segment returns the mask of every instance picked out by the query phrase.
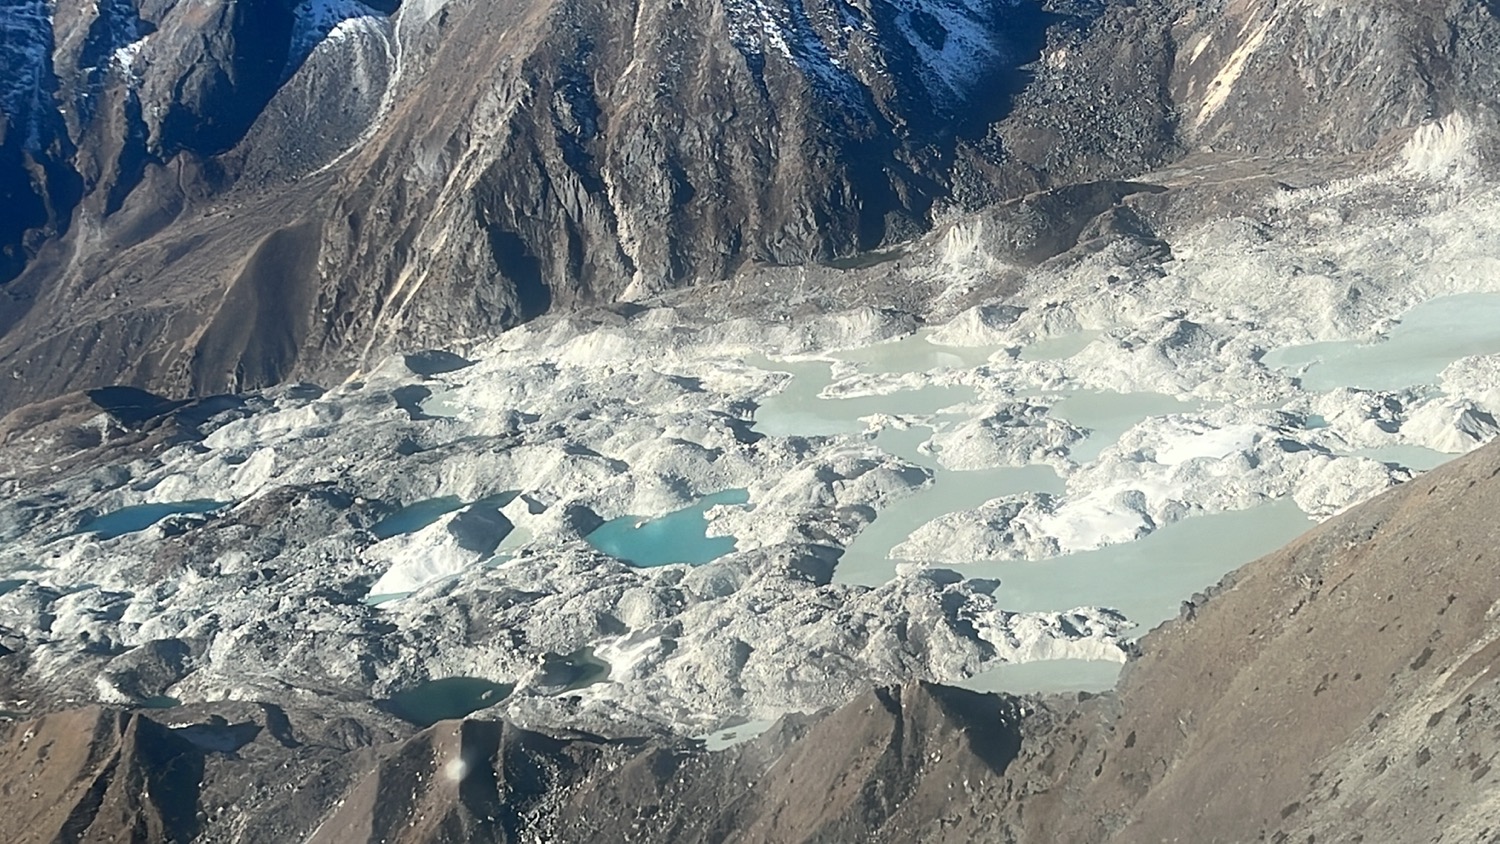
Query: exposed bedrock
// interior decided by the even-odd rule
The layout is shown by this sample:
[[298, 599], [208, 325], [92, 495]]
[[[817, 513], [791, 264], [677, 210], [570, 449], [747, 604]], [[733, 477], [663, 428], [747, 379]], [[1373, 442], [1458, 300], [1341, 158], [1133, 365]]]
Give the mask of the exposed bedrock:
[[[1478, 0], [1367, 5], [1356, 9], [1311, 2], [1101, 4], [1077, 2], [981, 4], [947, 0], [886, 0], [858, 8], [839, 3], [692, 2], [619, 4], [571, 0], [364, 5], [354, 2], [79, 4], [26, 3], [4, 57], [6, 77], [40, 82], [5, 92], [0, 187], [19, 213], [5, 215], [0, 363], [16, 377], [0, 393], [5, 408], [79, 388], [126, 382], [172, 394], [257, 388], [293, 376], [339, 376], [385, 352], [485, 336], [545, 312], [645, 297], [676, 287], [754, 272], [778, 288], [794, 283], [793, 265], [821, 264], [903, 242], [959, 214], [1054, 186], [1137, 175], [1190, 153], [1260, 157], [1337, 155], [1381, 149], [1424, 121], [1494, 100], [1500, 21]], [[1039, 207], [1063, 216], [1018, 257], [1040, 261], [1058, 238], [1150, 233], [1132, 211], [1076, 220], [1078, 208]], [[258, 313], [227, 346], [215, 324]], [[1176, 212], [1218, 201], [1195, 193]]]

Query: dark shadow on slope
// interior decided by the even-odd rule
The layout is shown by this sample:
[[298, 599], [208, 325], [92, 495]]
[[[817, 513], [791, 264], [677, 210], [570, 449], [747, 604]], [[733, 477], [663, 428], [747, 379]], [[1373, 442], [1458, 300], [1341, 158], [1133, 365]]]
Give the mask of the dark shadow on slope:
[[216, 395], [194, 400], [189, 400], [181, 405], [174, 417], [180, 426], [186, 429], [196, 430], [221, 414], [244, 410], [246, 403], [242, 397], [230, 395]]
[[[0, 214], [0, 287], [16, 279], [34, 259], [47, 240], [59, 237], [68, 231], [73, 210], [82, 199], [84, 187], [82, 179], [69, 163], [56, 161], [48, 151], [29, 152], [21, 149], [22, 133], [6, 126], [7, 118], [0, 114], [0, 209], [5, 209]], [[20, 307], [6, 302], [0, 305], [0, 333], [30, 306]], [[14, 307], [15, 313], [3, 313]]]
[[495, 263], [501, 274], [514, 284], [517, 304], [513, 316], [519, 321], [527, 321], [544, 313], [551, 307], [552, 295], [544, 277], [540, 260], [530, 252], [526, 243], [519, 234], [490, 226], [488, 230], [489, 243]]
[[87, 391], [87, 395], [91, 402], [107, 413], [118, 422], [129, 427], [138, 427], [183, 406], [183, 402], [171, 400], [142, 389], [128, 386], [110, 386]]
[[[0, 129], [3, 140], [0, 144], [0, 205], [6, 212], [0, 215], [0, 285], [13, 280], [25, 267], [30, 258], [25, 236], [29, 230], [38, 229], [45, 225], [48, 219], [46, 204], [36, 191], [19, 144], [21, 134], [7, 129]], [[7, 119], [0, 116], [0, 122]]]
[[950, 687], [924, 684], [924, 688], [941, 708], [948, 713], [962, 726], [969, 749], [996, 774], [1002, 774], [1019, 753], [1021, 747], [1020, 718], [1010, 698]]
[[186, 842], [195, 839], [199, 828], [198, 814], [199, 795], [204, 776], [205, 762], [203, 753], [183, 739], [171, 740], [169, 731], [146, 719], [137, 719], [142, 726], [137, 752], [141, 755], [147, 784], [143, 789], [157, 806], [165, 840]]
[[427, 415], [421, 408], [421, 403], [432, 396], [432, 392], [428, 388], [418, 385], [407, 385], [394, 389], [391, 394], [399, 409], [405, 412], [412, 421], [425, 421], [434, 418]]
[[1049, 31], [1065, 22], [1083, 27], [1103, 12], [1103, 4], [1070, 4], [1078, 8], [1070, 15], [1046, 10], [1039, 2], [1023, 2], [1011, 7], [993, 4], [996, 19], [995, 30], [1005, 37], [1012, 52], [979, 84], [963, 112], [956, 115], [956, 132], [959, 137], [973, 139], [984, 137], [991, 125], [1008, 117], [1013, 110], [1015, 98], [1034, 80], [1033, 65], [1041, 59]]
[[[918, 116], [901, 130], [939, 141], [956, 137], [974, 141], [987, 135], [991, 125], [1010, 115], [1017, 95], [1033, 81], [1035, 64], [1040, 60], [1052, 28], [1064, 25], [1084, 29], [1103, 12], [1103, 3], [1084, 1], [1063, 4], [1021, 0], [1013, 4], [989, 3], [982, 20], [969, 22], [992, 35], [997, 52], [959, 101], [944, 102], [940, 96], [921, 104], [907, 103], [908, 117]], [[876, 6], [872, 11], [877, 29], [891, 34], [889, 48], [900, 51], [898, 56], [911, 67], [897, 70], [916, 91], [926, 86], [916, 68], [926, 63], [915, 45], [906, 49], [896, 42], [895, 33], [908, 32], [927, 49], [941, 53], [953, 36], [939, 18], [921, 9], [904, 9], [893, 4]], [[929, 66], [931, 72], [941, 72], [941, 67]]]
[[456, 372], [474, 365], [473, 361], [443, 350], [430, 349], [403, 355], [403, 361], [408, 370], [417, 375], [427, 377]]
[[283, 69], [287, 63], [295, 19], [291, 10], [279, 0], [245, 0], [227, 8], [222, 27], [192, 42], [189, 52], [180, 58], [183, 63], [160, 135], [164, 159], [183, 149], [206, 155], [215, 155], [231, 149], [244, 137], [281, 85]]
[[[309, 22], [316, 27], [311, 32], [301, 33], [304, 40], [300, 43], [293, 39], [289, 44], [289, 51], [285, 62], [282, 81], [289, 80], [306, 62], [318, 45], [326, 39], [332, 31], [347, 21], [363, 17], [368, 11], [387, 17], [392, 15], [400, 8], [400, 0], [360, 0], [358, 5], [351, 2], [337, 6], [330, 4], [323, 9], [327, 17]], [[293, 32], [293, 38], [300, 34]]]

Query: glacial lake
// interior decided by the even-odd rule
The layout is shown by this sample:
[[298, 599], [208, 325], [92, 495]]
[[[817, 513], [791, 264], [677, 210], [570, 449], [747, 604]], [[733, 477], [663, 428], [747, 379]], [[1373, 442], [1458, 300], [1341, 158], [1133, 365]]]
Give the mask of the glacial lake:
[[775, 720], [751, 720], [704, 735], [695, 737], [704, 743], [704, 749], [711, 752], [718, 752], [756, 739], [776, 724]]
[[1060, 398], [1052, 407], [1051, 414], [1090, 431], [1088, 438], [1070, 448], [1070, 458], [1079, 463], [1085, 463], [1093, 460], [1131, 428], [1148, 418], [1195, 411], [1202, 408], [1201, 402], [1182, 402], [1174, 397], [1158, 393], [1113, 393], [1089, 390], [1080, 390], [1059, 394]]
[[1262, 364], [1300, 376], [1303, 390], [1320, 394], [1343, 387], [1384, 390], [1436, 384], [1438, 375], [1448, 365], [1464, 357], [1500, 353], [1500, 294], [1465, 294], [1434, 299], [1408, 310], [1384, 340], [1372, 344], [1355, 341], [1324, 342], [1273, 350], [1264, 356]]
[[[1032, 492], [1063, 494], [1066, 484], [1051, 466], [1039, 465], [968, 472], [943, 469], [926, 445], [935, 429], [963, 418], [946, 412], [975, 398], [968, 387], [917, 387], [879, 395], [838, 398], [819, 397], [833, 380], [833, 361], [749, 359], [749, 365], [794, 376], [782, 392], [764, 399], [755, 414], [755, 430], [772, 435], [869, 435], [860, 417], [881, 414], [906, 416], [908, 426], [882, 428], [873, 438], [879, 448], [932, 472], [933, 482], [886, 507], [847, 547], [835, 571], [834, 581], [875, 586], [892, 579], [899, 564], [889, 553], [916, 529], [945, 514], [972, 508], [1004, 495]], [[1290, 499], [1243, 511], [1198, 515], [1163, 527], [1140, 540], [1040, 561], [977, 562], [946, 567], [967, 577], [998, 579], [997, 603], [1009, 611], [1056, 612], [1087, 605], [1116, 608], [1139, 625], [1137, 636], [1179, 613], [1181, 602], [1245, 563], [1277, 549], [1314, 526]], [[1203, 405], [1160, 394], [1073, 390], [1036, 396], [1052, 404], [1051, 415], [1090, 430], [1088, 438], [1071, 448], [1070, 459], [1090, 462], [1128, 430], [1149, 417], [1198, 411]], [[1111, 662], [1064, 660], [1002, 667], [965, 685], [1016, 692], [1097, 691], [1112, 687], [1121, 665]], [[858, 365], [862, 374], [895, 374], [978, 366], [990, 359], [997, 349], [947, 349], [915, 337], [831, 356]], [[1023, 360], [1069, 358], [1095, 339], [1099, 332], [1083, 332], [1045, 341], [1021, 351]], [[1412, 451], [1380, 456], [1434, 465], [1443, 456]]]
[[760, 358], [750, 358], [745, 363], [760, 369], [783, 372], [792, 375], [793, 379], [784, 390], [763, 400], [755, 415], [755, 427], [758, 432], [773, 436], [824, 436], [861, 433], [865, 427], [862, 418], [878, 414], [893, 415], [929, 416], [944, 408], [974, 401], [977, 395], [973, 388], [962, 386], [930, 386], [894, 391], [885, 394], [824, 398], [819, 394], [833, 382], [831, 361], [822, 360], [781, 362]]
[[[942, 468], [931, 453], [922, 449], [936, 426], [960, 419], [944, 410], [975, 400], [975, 392], [969, 387], [923, 387], [870, 396], [823, 398], [820, 393], [834, 380], [830, 361], [777, 361], [753, 357], [745, 362], [758, 368], [789, 373], [794, 378], [781, 393], [765, 398], [755, 414], [755, 430], [771, 435], [855, 435], [866, 431], [861, 418], [877, 414], [902, 415], [918, 421], [906, 428], [883, 427], [874, 440], [884, 451], [933, 472], [933, 482], [883, 510], [847, 547], [834, 573], [835, 582], [876, 586], [894, 578], [899, 561], [889, 553], [919, 527], [945, 514], [976, 507], [1001, 496], [1034, 492], [1063, 494], [1066, 484], [1052, 467], [1040, 464], [975, 471], [955, 471]], [[1072, 447], [1070, 458], [1080, 461], [1092, 460], [1130, 428], [1152, 416], [1193, 411], [1200, 406], [1161, 394], [1078, 390], [1036, 396], [1053, 404], [1050, 414], [1091, 430], [1088, 438]], [[890, 374], [980, 365], [994, 354], [994, 348], [956, 349], [937, 346], [916, 335], [908, 339], [835, 354], [839, 359], [859, 362], [865, 372]], [[1038, 354], [1071, 356], [1097, 337], [1100, 332], [1084, 332], [1047, 343]], [[1067, 609], [1081, 604], [1073, 603], [1051, 609]], [[931, 364], [927, 369], [902, 369]]]
[[565, 656], [549, 654], [543, 660], [540, 673], [535, 682], [538, 687], [555, 689], [558, 694], [576, 691], [604, 682], [609, 678], [612, 668], [608, 662], [598, 657], [592, 647], [586, 647]]
[[611, 520], [587, 535], [586, 540], [597, 549], [635, 567], [647, 568], [673, 564], [702, 565], [734, 551], [736, 539], [726, 536], [708, 536], [706, 513], [710, 508], [720, 505], [743, 505], [749, 502], [748, 491], [741, 489], [732, 489], [708, 495], [692, 506], [655, 519], [627, 516]]
[[382, 540], [419, 531], [435, 523], [444, 516], [469, 506], [503, 508], [519, 495], [519, 491], [507, 491], [468, 502], [456, 496], [446, 496], [415, 502], [400, 509], [382, 519], [370, 528], [372, 534]]
[[[512, 490], [490, 495], [468, 503], [458, 496], [447, 496], [419, 501], [395, 511], [371, 527], [371, 533], [381, 540], [412, 534], [429, 527], [445, 516], [469, 508], [500, 510], [517, 498], [520, 492]], [[421, 557], [414, 561], [397, 561], [372, 585], [363, 602], [374, 607], [388, 606], [409, 596], [417, 589], [457, 576], [459, 572], [438, 567], [423, 567]], [[511, 558], [511, 552], [531, 538], [530, 531], [513, 527], [500, 541], [493, 555], [478, 562], [485, 565], [497, 565]], [[413, 585], [415, 589], [393, 590], [392, 582]]]
[[874, 373], [895, 373], [924, 372], [947, 369], [967, 370], [983, 365], [1006, 347], [997, 345], [975, 346], [947, 346], [931, 342], [932, 329], [923, 329], [902, 338], [859, 348], [830, 353], [831, 358], [859, 365], [863, 371]]
[[463, 405], [455, 400], [456, 390], [444, 387], [440, 388], [418, 403], [419, 410], [427, 416], [435, 419], [458, 418], [463, 410]]
[[461, 498], [454, 496], [445, 496], [414, 503], [404, 507], [384, 518], [371, 527], [371, 533], [381, 540], [416, 532], [434, 523], [443, 516], [463, 508], [466, 504]]
[[1454, 458], [1454, 455], [1419, 446], [1405, 445], [1399, 445], [1376, 448], [1360, 449], [1349, 452], [1352, 456], [1363, 457], [1419, 471], [1427, 471], [1433, 469]]
[[512, 692], [514, 686], [472, 677], [451, 677], [432, 681], [394, 695], [384, 703], [387, 710], [399, 717], [424, 729], [440, 721], [462, 718], [501, 702]]
[[834, 582], [876, 586], [890, 581], [895, 575], [899, 561], [890, 556], [891, 551], [918, 528], [946, 514], [977, 507], [994, 498], [1033, 491], [1060, 494], [1065, 490], [1065, 483], [1049, 465], [1032, 465], [1026, 467], [966, 472], [950, 472], [938, 470], [933, 483], [894, 503], [888, 507], [848, 545], [835, 570]]
[[1280, 548], [1316, 525], [1289, 498], [1246, 510], [1191, 516], [1134, 541], [1037, 561], [994, 561], [946, 567], [972, 578], [992, 578], [1001, 582], [995, 598], [1004, 609], [1025, 612], [1060, 611], [1082, 606], [1099, 606], [1117, 609], [1138, 625], [1136, 636], [1178, 614], [1181, 602], [1244, 564]]
[[1073, 357], [1101, 336], [1104, 332], [1096, 330], [1088, 330], [1040, 340], [1024, 347], [1020, 353], [1020, 360], [1031, 361], [1063, 360]]
[[956, 685], [973, 691], [1003, 693], [1015, 695], [1036, 694], [1052, 694], [1066, 692], [1086, 692], [1099, 693], [1115, 688], [1124, 663], [1111, 661], [1066, 659], [1002, 665]]
[[113, 539], [131, 533], [142, 531], [173, 515], [201, 514], [211, 512], [228, 506], [227, 502], [208, 500], [191, 500], [189, 501], [135, 505], [122, 508], [86, 521], [77, 529], [76, 534], [93, 534], [104, 540]]

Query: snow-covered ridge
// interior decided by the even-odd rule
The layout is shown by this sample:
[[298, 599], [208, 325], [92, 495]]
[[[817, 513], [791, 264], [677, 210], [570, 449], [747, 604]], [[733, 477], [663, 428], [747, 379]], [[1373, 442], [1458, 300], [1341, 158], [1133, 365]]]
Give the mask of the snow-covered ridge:
[[380, 12], [355, 0], [303, 0], [294, 8], [295, 21], [288, 58], [287, 73], [291, 73], [325, 40], [336, 41], [355, 36], [362, 32], [382, 32], [387, 25], [387, 17]]

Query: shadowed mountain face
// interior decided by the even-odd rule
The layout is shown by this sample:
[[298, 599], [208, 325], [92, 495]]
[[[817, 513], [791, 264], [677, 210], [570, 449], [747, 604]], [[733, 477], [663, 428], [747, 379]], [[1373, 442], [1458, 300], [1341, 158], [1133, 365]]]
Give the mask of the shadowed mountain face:
[[128, 383], [172, 394], [254, 388], [292, 376], [335, 377], [394, 347], [437, 346], [492, 333], [550, 310], [574, 309], [776, 266], [826, 262], [913, 237], [950, 212], [977, 209], [1043, 188], [1135, 174], [1198, 149], [1258, 157], [1362, 152], [1455, 105], [1494, 102], [1500, 25], [1491, 6], [1474, 0], [1339, 5], [1311, 0], [981, 3], [974, 0], [699, 0], [616, 4], [598, 0], [300, 1], [6, 0], [0, 61], [0, 196], [6, 203], [0, 242], [0, 364], [14, 376], [0, 394], [0, 408], [103, 384]]

